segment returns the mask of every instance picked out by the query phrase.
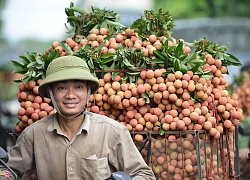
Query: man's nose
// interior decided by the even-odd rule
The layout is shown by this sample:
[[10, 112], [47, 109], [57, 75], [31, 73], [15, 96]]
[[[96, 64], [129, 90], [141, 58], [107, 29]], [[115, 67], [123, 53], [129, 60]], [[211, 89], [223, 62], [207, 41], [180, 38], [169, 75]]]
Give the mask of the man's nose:
[[66, 97], [69, 98], [74, 98], [75, 96], [75, 92], [73, 88], [69, 88], [67, 91]]

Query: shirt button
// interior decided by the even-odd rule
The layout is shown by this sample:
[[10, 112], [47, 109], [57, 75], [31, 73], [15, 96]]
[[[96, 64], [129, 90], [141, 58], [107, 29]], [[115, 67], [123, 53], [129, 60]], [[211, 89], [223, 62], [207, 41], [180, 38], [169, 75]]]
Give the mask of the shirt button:
[[71, 148], [71, 144], [70, 145], [69, 143], [68, 148]]
[[71, 167], [69, 167], [68, 170], [71, 171], [74, 169]]

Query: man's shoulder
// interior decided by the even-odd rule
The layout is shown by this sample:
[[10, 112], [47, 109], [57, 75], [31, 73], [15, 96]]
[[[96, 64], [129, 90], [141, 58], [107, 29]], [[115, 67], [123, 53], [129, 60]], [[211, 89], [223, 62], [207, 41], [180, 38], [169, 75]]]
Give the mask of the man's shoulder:
[[47, 128], [51, 121], [53, 115], [49, 115], [33, 123], [28, 126], [19, 134], [18, 139], [17, 141], [21, 139], [29, 139], [30, 141], [34, 141], [34, 138], [36, 138], [38, 134], [39, 135], [43, 134], [47, 129]]
[[54, 116], [54, 114], [46, 116], [45, 117], [31, 124], [24, 129], [24, 131], [30, 132], [33, 131], [42, 131], [43, 129], [47, 129], [48, 126], [51, 122]]
[[92, 114], [91, 112], [92, 116], [90, 116], [91, 121], [93, 121], [97, 123], [98, 124], [106, 125], [107, 126], [112, 127], [119, 130], [123, 129], [127, 129], [126, 127], [117, 121], [116, 120], [104, 115], [93, 113]]

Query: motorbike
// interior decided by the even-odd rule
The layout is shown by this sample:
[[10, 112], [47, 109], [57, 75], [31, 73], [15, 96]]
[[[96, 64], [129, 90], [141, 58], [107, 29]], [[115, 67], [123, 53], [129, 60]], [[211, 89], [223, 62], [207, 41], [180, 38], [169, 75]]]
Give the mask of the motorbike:
[[[0, 164], [1, 164], [11, 172], [15, 179], [16, 180], [18, 180], [19, 179], [17, 173], [16, 175], [15, 171], [10, 168], [7, 164], [9, 157], [8, 159], [8, 155], [6, 151], [1, 147], [0, 148]], [[110, 177], [104, 180], [131, 180], [130, 176], [126, 173], [122, 171], [118, 171], [113, 173], [112, 173]]]

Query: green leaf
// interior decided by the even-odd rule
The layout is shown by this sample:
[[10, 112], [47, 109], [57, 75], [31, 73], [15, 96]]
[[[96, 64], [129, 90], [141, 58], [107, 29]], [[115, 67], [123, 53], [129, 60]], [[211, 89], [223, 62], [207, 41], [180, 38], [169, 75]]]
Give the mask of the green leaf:
[[68, 20], [72, 20], [76, 21], [81, 22], [81, 18], [73, 16], [68, 16], [67, 18]]
[[200, 66], [200, 64], [198, 63], [196, 64], [195, 65], [192, 69], [189, 69], [194, 72], [198, 72], [197, 71]]
[[175, 59], [174, 62], [174, 71], [180, 71], [181, 67], [180, 61], [177, 59]]
[[28, 64], [31, 62], [27, 57], [23, 56], [19, 56], [20, 59], [22, 59], [23, 63], [27, 65]]
[[45, 75], [45, 72], [41, 71], [38, 73], [37, 73], [35, 77], [39, 79], [44, 73]]
[[135, 67], [126, 59], [125, 60], [124, 58], [123, 63], [130, 69], [132, 70], [137, 68]]
[[75, 32], [76, 28], [75, 26], [72, 28], [71, 29], [67, 27], [67, 26], [66, 22], [64, 25], [67, 30], [68, 30], [67, 33], [70, 34], [74, 32]]
[[90, 69], [94, 69], [95, 67], [93, 62], [92, 59], [89, 59], [87, 62], [88, 65]]
[[136, 76], [128, 74], [129, 82], [130, 83], [136, 82]]
[[31, 73], [28, 74], [21, 80], [27, 82], [32, 79], [31, 74]]
[[161, 125], [159, 128], [159, 133], [162, 137], [165, 133], [165, 131], [163, 129]]
[[14, 66], [15, 67], [14, 72], [15, 73], [25, 74], [27, 71], [28, 70], [27, 67], [16, 61], [12, 60], [11, 61]]
[[139, 27], [143, 20], [142, 19], [138, 19], [134, 21], [130, 27], [132, 29], [137, 29]]
[[240, 59], [238, 59], [234, 56], [232, 54], [228, 54], [229, 56], [230, 57], [226, 60], [231, 63], [232, 63], [232, 65], [236, 66], [240, 66], [243, 64], [238, 60]]
[[50, 64], [48, 63], [52, 62], [52, 60], [58, 57], [59, 57], [59, 52], [56, 50], [49, 50], [49, 53], [50, 54], [46, 55], [46, 59], [44, 54], [44, 60], [45, 64]]
[[134, 76], [137, 76], [141, 73], [139, 72], [127, 72], [127, 74]]
[[32, 62], [26, 66], [28, 67], [26, 68], [30, 69], [34, 67], [34, 65], [38, 64], [36, 62]]
[[209, 75], [210, 73], [209, 74], [205, 73], [204, 72], [203, 78], [207, 79], [211, 79], [215, 76]]
[[102, 53], [101, 58], [113, 58], [115, 55], [115, 53], [105, 53], [107, 54], [103, 54]]
[[156, 50], [154, 50], [154, 54], [156, 55], [163, 60], [167, 59], [167, 55]]
[[43, 65], [44, 63], [44, 61], [42, 61], [40, 56], [37, 56], [36, 59], [37, 64]]
[[29, 59], [31, 63], [32, 62], [36, 61], [36, 58], [35, 58], [37, 54], [36, 52], [32, 52], [32, 53], [27, 52], [26, 55]]
[[150, 96], [149, 92], [144, 92], [146, 93], [141, 94], [141, 96], [144, 100], [145, 98], [146, 103], [149, 104], [150, 102]]
[[175, 50], [175, 57], [180, 57], [181, 55], [182, 53], [183, 55], [183, 45], [182, 41], [177, 41], [179, 42]]
[[155, 59], [151, 59], [150, 62], [153, 62], [159, 64], [164, 64], [165, 61], [161, 59], [153, 58]]
[[36, 69], [43, 69], [44, 67], [44, 65], [42, 64], [37, 64], [36, 67]]
[[110, 20], [115, 21], [116, 19], [117, 18], [109, 15], [106, 15], [105, 18]]
[[31, 74], [31, 77], [36, 77], [36, 71], [33, 70]]
[[83, 15], [87, 14], [86, 13], [86, 12], [83, 8], [75, 6], [76, 7], [73, 7], [69, 8]]
[[191, 47], [194, 46], [194, 43], [185, 42], [184, 44], [187, 46]]
[[182, 54], [179, 58], [180, 61], [185, 61], [185, 60], [188, 56], [188, 54]]
[[62, 43], [63, 49], [64, 47], [65, 52], [70, 53], [70, 54], [73, 53], [72, 49], [70, 47], [67, 43]]
[[113, 62], [109, 69], [113, 70], [114, 68], [115, 70], [115, 62]]
[[22, 78], [20, 79], [14, 79], [13, 81], [17, 83], [23, 82]]
[[121, 72], [112, 72], [111, 75], [112, 79], [113, 79]]
[[198, 59], [192, 59], [188, 62], [191, 63], [197, 63], [204, 64], [205, 63], [204, 60]]
[[99, 63], [102, 65], [106, 64], [113, 61], [115, 59], [112, 57], [106, 57], [108, 58], [103, 58], [101, 62]]
[[103, 21], [101, 24], [100, 28], [104, 28], [108, 29], [108, 26], [106, 21]]

